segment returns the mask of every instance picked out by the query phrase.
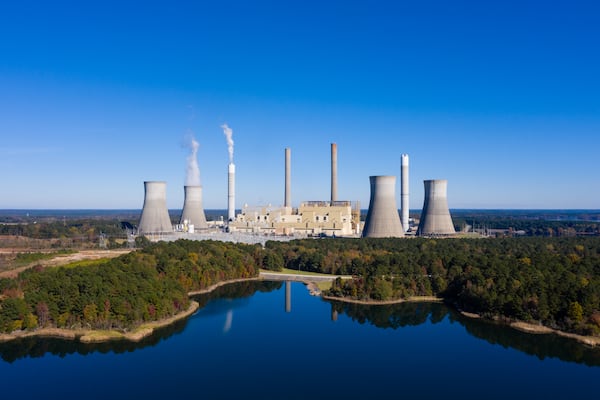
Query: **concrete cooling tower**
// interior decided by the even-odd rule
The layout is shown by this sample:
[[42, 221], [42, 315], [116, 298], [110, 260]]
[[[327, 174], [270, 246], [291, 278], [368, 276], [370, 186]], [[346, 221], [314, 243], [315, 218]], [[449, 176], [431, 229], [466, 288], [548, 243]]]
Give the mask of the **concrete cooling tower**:
[[142, 235], [172, 233], [173, 229], [168, 212], [166, 202], [166, 182], [158, 181], [144, 181], [145, 194], [142, 212], [138, 229], [138, 233]]
[[370, 183], [371, 190], [369, 207], [362, 235], [364, 237], [373, 237], [377, 238], [390, 237], [404, 237], [404, 233], [398, 212], [395, 196], [395, 188], [396, 176], [370, 176]]
[[203, 207], [202, 198], [202, 186], [184, 186], [184, 196], [185, 194], [184, 204], [181, 217], [180, 224], [184, 224], [186, 220], [188, 225], [193, 225], [195, 229], [204, 229], [208, 228]]
[[455, 234], [455, 229], [449, 211], [447, 199], [447, 180], [425, 180], [424, 183], [425, 192], [424, 203], [417, 232], [417, 235], [448, 235]]

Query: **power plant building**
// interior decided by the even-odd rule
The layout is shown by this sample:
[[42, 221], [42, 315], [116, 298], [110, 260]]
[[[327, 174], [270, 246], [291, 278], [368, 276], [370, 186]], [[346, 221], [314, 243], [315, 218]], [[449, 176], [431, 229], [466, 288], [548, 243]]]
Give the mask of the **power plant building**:
[[456, 233], [450, 214], [447, 199], [447, 180], [425, 180], [424, 185], [425, 193], [424, 202], [417, 234], [421, 236], [452, 235]]
[[285, 179], [284, 202], [283, 207], [277, 208], [269, 206], [253, 207], [244, 206], [240, 214], [236, 216], [235, 220], [229, 223], [229, 231], [270, 235], [319, 236], [328, 236], [332, 237], [345, 236], [357, 236], [360, 232], [361, 225], [360, 220], [360, 202], [337, 201], [337, 144], [331, 143], [331, 201], [303, 201], [297, 209], [292, 209], [291, 196], [291, 152], [290, 148], [285, 148]]
[[145, 193], [143, 207], [138, 229], [138, 234], [147, 236], [152, 235], [162, 235], [174, 232], [168, 212], [166, 201], [166, 182], [162, 181], [144, 181]]
[[369, 207], [364, 227], [362, 233], [363, 237], [383, 238], [388, 237], [404, 237], [404, 233], [398, 212], [395, 194], [395, 188], [396, 176], [370, 176], [370, 200]]
[[255, 233], [269, 235], [325, 236], [335, 237], [346, 236], [356, 236], [360, 229], [360, 209], [358, 201], [353, 204], [349, 201], [338, 201], [333, 203], [326, 201], [309, 201], [301, 203], [299, 207], [291, 213], [286, 213], [286, 208], [254, 207], [244, 206], [234, 222], [229, 225], [231, 232]]

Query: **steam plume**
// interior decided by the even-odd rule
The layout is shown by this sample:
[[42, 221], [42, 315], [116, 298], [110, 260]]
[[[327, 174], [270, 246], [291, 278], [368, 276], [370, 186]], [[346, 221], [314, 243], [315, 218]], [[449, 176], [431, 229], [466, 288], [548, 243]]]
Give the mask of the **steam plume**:
[[197, 158], [197, 152], [199, 147], [199, 143], [195, 140], [194, 135], [190, 133], [187, 138], [186, 145], [191, 151], [187, 158], [186, 173], [186, 185], [191, 186], [200, 186], [201, 183], [200, 178], [200, 172], [198, 163]]
[[233, 150], [234, 142], [232, 138], [232, 130], [226, 123], [222, 125], [221, 126], [221, 127], [226, 138], [228, 146], [229, 158], [230, 163], [233, 163]]

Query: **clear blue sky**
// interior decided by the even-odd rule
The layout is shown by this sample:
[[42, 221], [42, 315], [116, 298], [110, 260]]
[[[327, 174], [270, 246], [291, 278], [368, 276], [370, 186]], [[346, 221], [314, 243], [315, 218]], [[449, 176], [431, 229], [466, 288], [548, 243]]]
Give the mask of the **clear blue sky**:
[[142, 208], [144, 180], [166, 180], [169, 208], [181, 208], [188, 150], [182, 145], [190, 131], [200, 144], [198, 156], [206, 208], [227, 208], [227, 143], [220, 127], [225, 122], [233, 129], [234, 159], [237, 169], [236, 206], [283, 203], [284, 147], [292, 149], [292, 202], [329, 199], [329, 143], [338, 143], [339, 198], [360, 201], [363, 208], [369, 207], [369, 175], [399, 175], [401, 153], [410, 154], [410, 208], [422, 208], [424, 179], [447, 179], [450, 208], [600, 208], [600, 4], [596, 1], [358, 1], [21, 1], [2, 1], [0, 17], [0, 208]]

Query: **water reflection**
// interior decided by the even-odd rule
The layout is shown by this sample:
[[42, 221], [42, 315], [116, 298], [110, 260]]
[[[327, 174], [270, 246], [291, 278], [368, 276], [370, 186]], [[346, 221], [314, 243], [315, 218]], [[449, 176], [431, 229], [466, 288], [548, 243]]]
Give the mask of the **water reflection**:
[[495, 345], [500, 345], [505, 348], [512, 348], [541, 359], [550, 358], [557, 358], [563, 361], [573, 362], [590, 366], [600, 366], [600, 349], [586, 346], [569, 339], [553, 335], [534, 335], [518, 331], [505, 325], [485, 320], [468, 318], [443, 304], [435, 303], [404, 303], [392, 305], [369, 306], [365, 305], [331, 301], [331, 315], [345, 314], [353, 320], [361, 324], [368, 323], [377, 327], [385, 329], [389, 328], [394, 329], [424, 324], [428, 321], [433, 324], [439, 323], [447, 317], [450, 322], [456, 322], [465, 327], [466, 332], [472, 336], [486, 341]]
[[[169, 326], [156, 330], [152, 336], [146, 338], [139, 342], [132, 342], [125, 340], [117, 340], [103, 343], [87, 344], [76, 341], [54, 338], [37, 338], [33, 337], [14, 340], [10, 342], [0, 343], [0, 358], [7, 362], [11, 363], [19, 359], [27, 357], [36, 358], [42, 357], [47, 353], [64, 357], [70, 354], [88, 355], [96, 352], [103, 353], [112, 352], [116, 354], [130, 352], [147, 347], [155, 346], [164, 340], [184, 331], [189, 319], [176, 322]], [[223, 286], [208, 294], [195, 296], [194, 300], [199, 301], [201, 309], [194, 315], [222, 315], [236, 308], [244, 306], [249, 302], [249, 298], [257, 292], [270, 292], [281, 288], [282, 282], [250, 281]]]
[[[509, 327], [492, 322], [467, 318], [443, 304], [435, 303], [404, 303], [393, 305], [371, 306], [330, 301], [330, 309], [315, 297], [314, 301], [299, 302], [301, 308], [310, 307], [321, 315], [324, 320], [329, 319], [336, 321], [344, 315], [359, 324], [369, 324], [378, 328], [394, 330], [426, 324], [440, 324], [441, 333], [447, 328], [440, 323], [461, 324], [469, 335], [486, 341], [491, 344], [514, 349], [541, 359], [550, 358], [592, 366], [600, 366], [600, 349], [589, 348], [574, 341], [554, 335], [532, 335], [517, 331]], [[184, 320], [156, 331], [154, 335], [136, 343], [123, 340], [97, 344], [87, 344], [59, 339], [28, 338], [0, 344], [0, 357], [5, 361], [11, 363], [24, 357], [39, 358], [48, 353], [62, 357], [72, 354], [88, 355], [96, 352], [103, 353], [125, 353], [151, 346], [155, 346], [162, 341], [182, 333], [190, 320]], [[201, 304], [201, 308], [192, 319], [204, 316], [215, 315], [224, 317], [223, 333], [229, 332], [232, 326], [234, 313], [250, 304], [250, 297], [257, 292], [269, 292], [280, 290], [284, 293], [284, 309], [278, 312], [291, 312], [291, 287], [282, 288], [284, 282], [248, 281], [224, 286], [211, 293], [193, 297]], [[295, 296], [308, 295], [304, 292]]]

